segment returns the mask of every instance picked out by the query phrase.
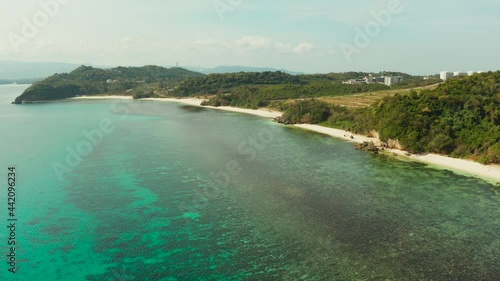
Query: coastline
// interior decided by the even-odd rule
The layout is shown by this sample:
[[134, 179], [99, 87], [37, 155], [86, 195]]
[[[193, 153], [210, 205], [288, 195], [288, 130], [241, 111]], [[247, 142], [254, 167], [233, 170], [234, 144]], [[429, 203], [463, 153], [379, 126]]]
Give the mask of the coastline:
[[[427, 164], [439, 169], [446, 169], [461, 174], [480, 178], [494, 184], [500, 183], [500, 166], [496, 165], [485, 165], [468, 160], [453, 158], [446, 156], [435, 154], [416, 155], [410, 154], [406, 151], [395, 149], [385, 149], [385, 152], [403, 158]], [[140, 100], [151, 101], [175, 102], [193, 106], [242, 113], [273, 119], [282, 115], [282, 112], [260, 109], [256, 110], [231, 107], [223, 106], [225, 107], [201, 106], [203, 99], [193, 98], [180, 99], [172, 98], [149, 98]], [[342, 130], [317, 125], [305, 124], [295, 124], [293, 127], [315, 132], [355, 143], [372, 142], [377, 146], [381, 145], [380, 140], [362, 135], [358, 135]], [[118, 96], [93, 96], [91, 97], [78, 97], [72, 99], [109, 99], [113, 98], [122, 99], [132, 99], [132, 97]]]
[[[435, 154], [430, 153], [430, 154], [421, 155], [409, 154], [407, 151], [395, 149], [387, 149], [386, 147], [385, 152], [403, 158], [427, 164], [433, 166], [434, 168], [450, 170], [459, 174], [477, 177], [492, 183], [496, 184], [500, 183], [500, 166], [496, 165], [484, 165], [473, 161]], [[342, 130], [315, 125], [305, 124], [297, 124], [296, 127], [316, 132], [330, 136], [343, 139], [355, 143], [372, 142], [379, 148], [381, 144], [380, 140], [362, 135], [358, 135]]]
[[273, 119], [282, 115], [284, 113], [280, 112], [263, 109], [252, 110], [254, 109], [247, 109], [225, 106], [216, 107], [210, 106], [202, 106], [201, 104], [205, 99], [191, 98], [182, 99], [168, 98], [147, 98], [140, 100], [153, 101], [159, 101], [176, 102], [188, 105], [195, 106], [212, 109], [222, 110], [226, 111], [242, 113], [263, 117], [269, 118]]
[[86, 100], [97, 99], [128, 99], [132, 100], [134, 98], [131, 96], [81, 96], [77, 97], [67, 98], [70, 100], [83, 100], [88, 99]]

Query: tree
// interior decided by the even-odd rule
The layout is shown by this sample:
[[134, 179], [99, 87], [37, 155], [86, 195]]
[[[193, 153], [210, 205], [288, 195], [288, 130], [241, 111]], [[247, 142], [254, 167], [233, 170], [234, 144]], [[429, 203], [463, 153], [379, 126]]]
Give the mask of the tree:
[[500, 164], [500, 142], [497, 142], [497, 143], [489, 148], [486, 155], [487, 161], [490, 163], [496, 164]]

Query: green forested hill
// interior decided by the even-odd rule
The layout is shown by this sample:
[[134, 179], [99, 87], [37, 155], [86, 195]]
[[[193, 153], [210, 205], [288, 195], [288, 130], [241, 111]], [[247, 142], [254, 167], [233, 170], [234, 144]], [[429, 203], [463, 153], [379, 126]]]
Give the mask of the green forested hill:
[[[82, 66], [68, 74], [57, 74], [32, 85], [14, 102], [21, 103], [61, 99], [83, 95], [116, 94], [129, 94], [139, 98], [153, 96], [157, 94], [181, 97], [192, 96], [211, 96], [206, 105], [226, 105], [250, 108], [270, 106], [285, 112], [281, 121], [285, 123], [308, 123], [321, 124], [367, 134], [371, 131], [377, 131], [382, 141], [398, 140], [405, 150], [416, 153], [431, 152], [466, 158], [470, 158], [486, 163], [500, 163], [500, 71], [453, 79], [432, 90], [408, 91], [386, 97], [371, 107], [359, 109], [338, 106], [307, 98], [344, 95], [388, 89], [386, 85], [378, 84], [344, 85], [340, 82], [347, 78], [358, 78], [368, 73], [349, 73], [306, 75], [292, 75], [281, 72], [215, 74], [205, 75], [179, 68], [168, 69], [154, 66], [102, 69]], [[420, 81], [418, 77], [407, 76], [408, 80], [414, 79], [414, 83], [430, 83]]]
[[208, 95], [212, 96], [206, 105], [225, 106], [223, 105], [250, 108], [254, 108], [266, 106], [273, 100], [280, 100], [294, 98], [302, 98], [326, 96], [335, 96], [390, 89], [389, 87], [382, 84], [372, 84], [348, 85], [342, 84], [344, 77], [356, 77], [365, 73], [333, 74], [309, 75], [291, 75], [281, 72], [263, 72], [260, 73], [212, 74], [202, 78], [193, 78], [182, 82], [174, 92], [175, 95], [180, 97]]
[[353, 109], [332, 105], [319, 101], [304, 101], [292, 103], [275, 104], [279, 109], [286, 110], [282, 121], [288, 123], [316, 123], [349, 130], [366, 134], [370, 131], [374, 130], [380, 133], [380, 137], [383, 141], [398, 140], [405, 149], [415, 153], [431, 152], [445, 154], [455, 157], [472, 158], [484, 163], [500, 163], [500, 72], [491, 72], [448, 81], [433, 90], [426, 90], [419, 93], [413, 92], [387, 97], [372, 107], [361, 109]]
[[439, 81], [435, 79], [424, 80], [423, 77], [399, 73], [376, 73], [354, 72], [300, 75], [290, 75], [279, 71], [277, 72], [248, 73], [214, 74], [201, 78], [193, 78], [182, 82], [173, 94], [179, 97], [208, 95], [212, 97], [204, 105], [223, 106], [232, 106], [248, 108], [256, 108], [269, 105], [272, 101], [290, 99], [320, 97], [331, 97], [386, 90], [391, 89], [388, 86], [376, 83], [368, 84], [346, 85], [341, 82], [350, 79], [362, 78], [371, 75], [375, 76], [386, 75], [401, 75], [405, 76], [405, 82], [397, 87], [406, 88], [434, 84]]
[[[390, 87], [378, 83], [372, 84], [346, 85], [341, 83], [347, 79], [362, 78], [369, 75], [381, 75], [389, 73], [375, 73], [353, 72], [306, 75], [292, 75], [280, 71], [272, 72], [247, 72], [205, 75], [180, 68], [174, 68], [168, 69], [156, 66], [134, 67], [119, 67], [111, 69], [104, 69], [82, 66], [68, 74], [57, 74], [35, 84], [16, 99], [15, 103], [28, 103], [32, 102], [62, 99], [83, 95], [123, 94], [132, 95], [136, 98], [176, 96], [177, 97], [200, 96], [211, 96], [207, 104], [216, 105], [227, 105], [252, 108], [268, 105], [271, 101], [295, 98], [305, 98], [327, 96], [337, 96], [384, 90]], [[432, 80], [423, 80], [423, 77], [403, 74], [408, 84], [397, 87], [408, 87], [412, 85], [425, 85], [437, 82]]]
[[172, 68], [168, 69], [157, 66], [131, 67], [119, 67], [111, 69], [102, 69], [85, 66], [82, 66], [69, 73], [59, 74], [53, 75], [39, 82], [34, 84], [15, 100], [16, 104], [22, 103], [62, 99], [83, 95], [118, 94], [124, 95], [127, 91], [130, 95], [137, 93], [129, 90], [141, 89], [150, 84], [158, 83], [159, 87], [173, 87], [182, 81], [192, 77], [203, 77], [203, 74], [198, 73], [179, 68]]
[[230, 93], [233, 90], [239, 87], [253, 85], [253, 86], [262, 85], [296, 84], [299, 84], [303, 83], [298, 77], [278, 71], [276, 72], [271, 72], [246, 72], [222, 74], [211, 74], [201, 78], [191, 78], [181, 83], [175, 91], [175, 95], [183, 97], [197, 95], [209, 95]]

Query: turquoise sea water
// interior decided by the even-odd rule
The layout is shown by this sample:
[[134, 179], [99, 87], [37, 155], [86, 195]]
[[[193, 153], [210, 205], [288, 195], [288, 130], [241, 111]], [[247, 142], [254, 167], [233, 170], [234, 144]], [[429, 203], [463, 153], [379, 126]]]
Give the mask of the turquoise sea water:
[[[0, 86], [0, 219], [7, 226], [7, 168], [15, 165], [17, 177], [16, 212], [16, 274], [11, 274], [7, 263], [9, 230], [4, 226], [0, 234], [1, 255], [0, 280], [500, 280], [500, 196], [496, 187], [484, 181], [430, 168], [423, 164], [401, 161], [354, 150], [352, 144], [309, 132], [283, 127], [266, 119], [226, 112], [188, 107], [173, 103], [102, 100], [96, 101], [74, 101], [18, 106], [9, 103], [27, 87], [26, 86]], [[86, 155], [75, 158], [78, 149]], [[83, 132], [90, 132], [93, 144]]]

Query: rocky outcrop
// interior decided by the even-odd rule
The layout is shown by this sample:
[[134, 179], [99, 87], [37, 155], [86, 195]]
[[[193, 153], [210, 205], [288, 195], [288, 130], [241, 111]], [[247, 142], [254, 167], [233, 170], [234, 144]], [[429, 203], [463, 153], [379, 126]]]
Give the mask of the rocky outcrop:
[[372, 142], [362, 142], [364, 143], [356, 144], [355, 145], [356, 149], [358, 150], [367, 151], [375, 153], [377, 153], [381, 150]]
[[281, 124], [288, 125], [292, 125], [295, 123], [293, 123], [289, 120], [284, 120], [281, 116], [277, 116], [279, 117], [274, 118], [274, 121]]

